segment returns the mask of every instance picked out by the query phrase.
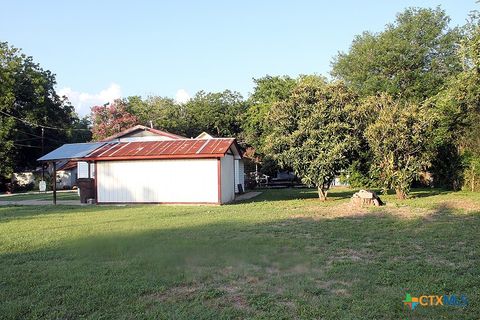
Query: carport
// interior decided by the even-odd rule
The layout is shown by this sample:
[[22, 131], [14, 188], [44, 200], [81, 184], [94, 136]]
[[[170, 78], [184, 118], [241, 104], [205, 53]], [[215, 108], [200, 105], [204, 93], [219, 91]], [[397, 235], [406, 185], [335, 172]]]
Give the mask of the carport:
[[[57, 170], [57, 162], [64, 160], [79, 160], [86, 156], [95, 150], [101, 147], [107, 143], [105, 142], [97, 142], [93, 143], [84, 143], [66, 144], [39, 158], [38, 161], [42, 162], [42, 164], [47, 164], [52, 165], [53, 170], [52, 179], [53, 203], [55, 206], [57, 202], [56, 180]], [[91, 172], [91, 167], [89, 163], [88, 168], [88, 178], [94, 179]]]

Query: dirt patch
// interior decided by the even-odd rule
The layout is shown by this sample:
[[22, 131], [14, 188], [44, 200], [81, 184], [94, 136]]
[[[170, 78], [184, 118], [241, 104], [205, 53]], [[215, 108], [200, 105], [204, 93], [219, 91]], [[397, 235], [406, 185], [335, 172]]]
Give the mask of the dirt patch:
[[453, 210], [463, 210], [467, 212], [480, 211], [480, 203], [469, 199], [457, 199], [444, 201], [440, 203], [433, 209], [417, 207], [407, 204], [401, 205], [393, 203], [389, 203], [385, 206], [379, 207], [357, 207], [348, 202], [344, 202], [336, 205], [326, 206], [319, 205], [296, 208], [290, 218], [295, 219], [305, 219], [318, 220], [342, 218], [342, 217], [351, 218], [359, 218], [375, 216], [381, 217], [388, 216], [392, 216], [399, 219], [406, 220], [417, 219], [434, 220], [443, 213], [447, 213]]
[[220, 287], [219, 289], [226, 293], [225, 294], [224, 296], [220, 298], [226, 305], [230, 305], [237, 309], [244, 310], [250, 309], [247, 301], [245, 297], [241, 294], [241, 290], [239, 286], [228, 284], [230, 285], [225, 285]]
[[[205, 299], [207, 304], [223, 307], [233, 307], [240, 310], [248, 310], [249, 306], [247, 300], [241, 292], [241, 287], [234, 283], [211, 288], [209, 289], [222, 293], [218, 296], [216, 296]], [[202, 296], [202, 293], [206, 287], [193, 284], [189, 285], [184, 285], [173, 287], [161, 292], [149, 294], [144, 296], [143, 299], [152, 302], [170, 302], [174, 303], [183, 300], [191, 300]]]
[[199, 291], [200, 287], [196, 285], [183, 285], [181, 286], [173, 287], [166, 290], [162, 292], [154, 293], [145, 296], [143, 297], [148, 300], [161, 301], [175, 300], [191, 299]]
[[473, 211], [480, 211], [480, 203], [467, 199], [458, 199], [456, 200], [450, 200], [442, 202], [439, 206], [439, 210], [452, 210], [459, 209], [464, 210], [468, 212]]
[[347, 261], [356, 262], [367, 261], [371, 260], [374, 256], [370, 251], [364, 250], [344, 249], [340, 249], [342, 250], [337, 251], [334, 255], [330, 256], [327, 262], [327, 266], [331, 266], [333, 264], [337, 262], [342, 262]]
[[428, 256], [426, 259], [427, 262], [435, 266], [444, 266], [452, 268], [455, 268], [456, 266], [455, 264], [447, 260], [437, 256]]
[[350, 296], [350, 289], [353, 284], [353, 282], [340, 281], [338, 280], [320, 281], [316, 281], [318, 288], [320, 288], [326, 290], [330, 292], [335, 295], [342, 296]]
[[315, 220], [332, 219], [343, 217], [361, 217], [367, 214], [370, 211], [366, 208], [359, 208], [354, 206], [349, 203], [344, 203], [333, 206], [310, 206], [301, 208], [302, 213], [299, 213], [291, 215], [291, 218], [306, 218]]

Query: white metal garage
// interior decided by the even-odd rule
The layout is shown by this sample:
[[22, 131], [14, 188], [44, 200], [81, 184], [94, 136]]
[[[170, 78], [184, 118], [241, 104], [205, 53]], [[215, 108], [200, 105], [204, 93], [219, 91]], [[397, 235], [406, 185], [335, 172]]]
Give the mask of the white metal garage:
[[109, 143], [96, 150], [82, 160], [94, 162], [95, 166], [96, 195], [97, 203], [186, 203], [219, 204], [231, 202], [235, 199], [236, 180], [235, 162], [241, 159], [238, 147], [233, 139], [212, 138], [214, 139], [181, 139], [166, 141], [142, 141]]
[[77, 162], [79, 183], [82, 179], [82, 190], [92, 190], [88, 194], [89, 199], [94, 198], [97, 203], [184, 203], [223, 204], [234, 200], [239, 184], [243, 187], [244, 179], [243, 162], [238, 145], [234, 138], [217, 138], [204, 134], [194, 139], [190, 139], [162, 131], [142, 126], [136, 126], [97, 143], [77, 144], [64, 145], [39, 159], [41, 161], [51, 161], [55, 163], [60, 159], [68, 159]]

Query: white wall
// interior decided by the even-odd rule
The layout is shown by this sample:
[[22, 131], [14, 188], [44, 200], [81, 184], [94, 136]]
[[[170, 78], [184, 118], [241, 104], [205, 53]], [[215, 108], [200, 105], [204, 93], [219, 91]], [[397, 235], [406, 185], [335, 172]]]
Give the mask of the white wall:
[[97, 162], [97, 176], [98, 202], [156, 202], [163, 203], [180, 202], [184, 203], [201, 202], [218, 203], [218, 174], [217, 159], [166, 159], [164, 160], [105, 161]]
[[95, 167], [93, 163], [90, 164], [90, 177], [89, 177], [88, 173], [88, 163], [84, 161], [78, 161], [77, 164], [77, 178], [93, 178], [95, 177]]
[[235, 161], [233, 156], [228, 154], [224, 156], [226, 157], [221, 158], [221, 181], [222, 199], [222, 203], [226, 203], [234, 200], [235, 196], [235, 188], [234, 186], [235, 182], [234, 161]]
[[244, 160], [242, 159], [237, 159], [239, 160], [235, 160], [235, 193], [237, 193], [239, 192], [238, 188], [238, 184], [241, 184], [244, 191], [245, 191], [244, 176]]

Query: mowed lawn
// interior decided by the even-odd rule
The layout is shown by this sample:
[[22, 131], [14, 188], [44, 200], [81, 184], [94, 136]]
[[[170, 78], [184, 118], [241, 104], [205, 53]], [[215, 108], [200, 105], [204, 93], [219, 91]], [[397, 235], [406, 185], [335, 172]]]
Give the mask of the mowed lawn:
[[[353, 192], [346, 189], [334, 189], [327, 203], [318, 202], [315, 191], [306, 189], [267, 190], [250, 202], [215, 207], [199, 206], [57, 206], [33, 206], [0, 207], [0, 318], [32, 319], [136, 319], [140, 318], [177, 319], [217, 319], [246, 318], [269, 319], [398, 319], [403, 318], [440, 319], [478, 319], [480, 315], [480, 195], [466, 192], [455, 193], [438, 190], [417, 190], [409, 200], [399, 203], [391, 196], [384, 196], [388, 206], [377, 209], [356, 209], [349, 206], [349, 198]], [[402, 303], [407, 292], [413, 296], [453, 294], [467, 296], [469, 304], [466, 308], [448, 307], [418, 307], [411, 312]]]

